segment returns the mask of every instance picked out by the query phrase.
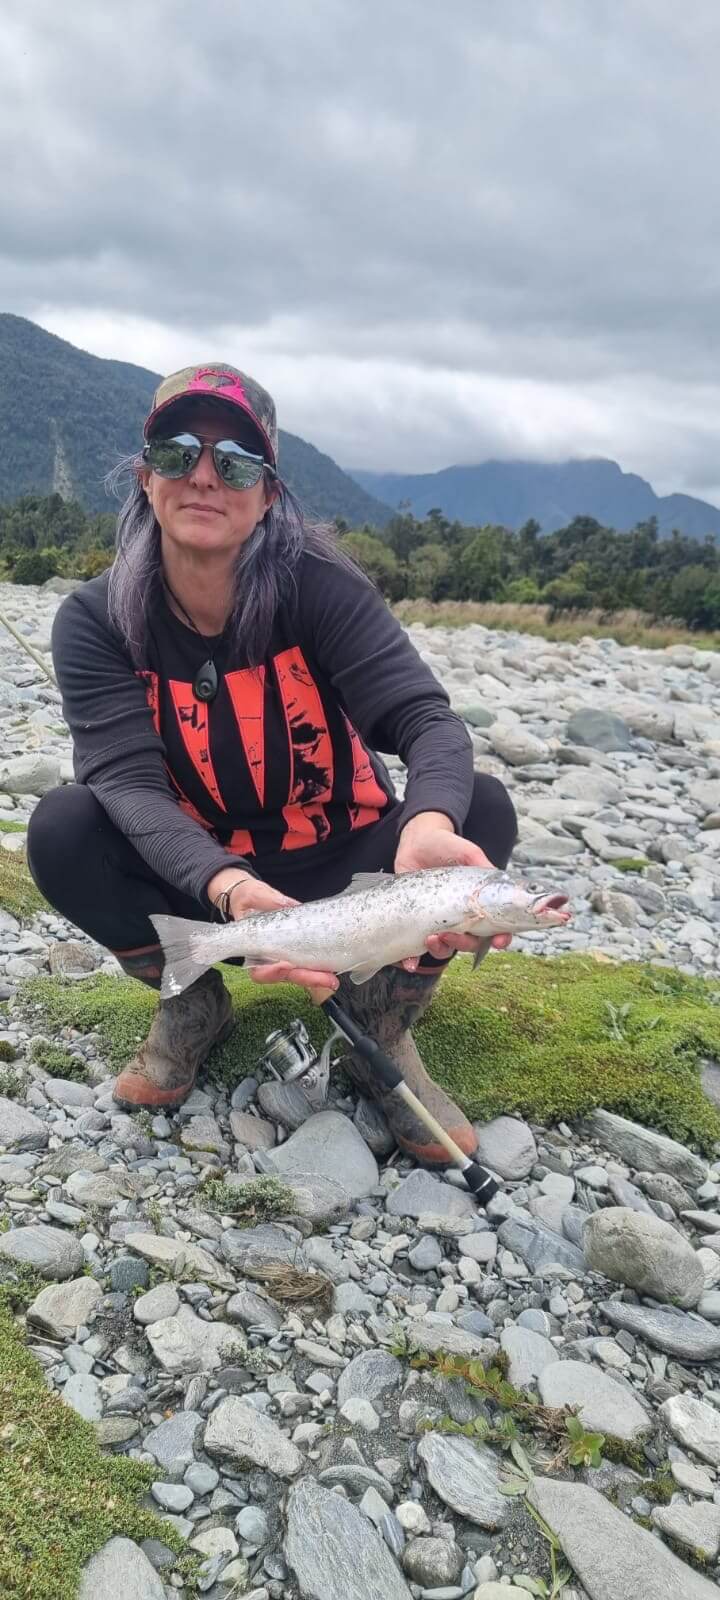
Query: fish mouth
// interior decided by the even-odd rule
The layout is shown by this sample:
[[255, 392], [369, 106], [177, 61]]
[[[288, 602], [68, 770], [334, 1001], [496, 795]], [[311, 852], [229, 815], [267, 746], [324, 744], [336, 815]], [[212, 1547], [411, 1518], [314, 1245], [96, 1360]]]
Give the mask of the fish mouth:
[[561, 893], [554, 893], [541, 897], [535, 904], [533, 908], [535, 915], [542, 920], [550, 921], [554, 924], [565, 924], [571, 920], [568, 896]]

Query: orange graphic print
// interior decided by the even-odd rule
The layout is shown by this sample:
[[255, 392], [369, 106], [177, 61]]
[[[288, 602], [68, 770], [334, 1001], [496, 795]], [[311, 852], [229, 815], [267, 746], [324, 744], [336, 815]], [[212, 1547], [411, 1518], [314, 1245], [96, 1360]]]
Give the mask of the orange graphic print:
[[225, 680], [237, 723], [244, 751], [260, 807], [264, 807], [265, 791], [264, 707], [265, 671], [264, 665], [257, 668], [236, 670], [227, 674]]
[[138, 671], [137, 676], [144, 680], [147, 705], [151, 712], [154, 731], [160, 736], [159, 686], [158, 673], [148, 670]]
[[168, 686], [176, 713], [178, 725], [187, 753], [197, 773], [214, 802], [222, 811], [226, 810], [218, 785], [209, 749], [208, 720], [207, 705], [195, 698], [191, 684], [170, 679]]
[[325, 807], [332, 797], [334, 768], [332, 744], [319, 691], [298, 646], [282, 652], [274, 658], [273, 664], [284, 709], [290, 748], [290, 778], [288, 802], [281, 811], [287, 828], [282, 844], [283, 851], [302, 848], [325, 840], [331, 828]]
[[380, 813], [387, 805], [387, 796], [378, 783], [372, 768], [368, 754], [364, 747], [356, 730], [343, 713], [352, 752], [353, 766], [352, 802], [349, 807], [352, 830], [378, 820]]

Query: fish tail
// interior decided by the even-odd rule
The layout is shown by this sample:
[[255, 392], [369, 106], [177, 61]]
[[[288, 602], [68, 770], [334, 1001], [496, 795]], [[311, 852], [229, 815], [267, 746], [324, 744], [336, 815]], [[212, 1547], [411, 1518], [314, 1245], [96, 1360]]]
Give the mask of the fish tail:
[[161, 914], [150, 917], [161, 943], [164, 956], [164, 965], [161, 987], [161, 997], [166, 999], [179, 995], [216, 962], [222, 958], [222, 952], [217, 949], [217, 935], [221, 930], [217, 928], [211, 929], [206, 922]]

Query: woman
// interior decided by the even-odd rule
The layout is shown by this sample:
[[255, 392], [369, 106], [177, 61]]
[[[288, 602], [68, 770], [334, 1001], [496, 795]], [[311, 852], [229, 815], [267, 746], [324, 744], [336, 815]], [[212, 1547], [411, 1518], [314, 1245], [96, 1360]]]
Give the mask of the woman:
[[[167, 911], [186, 917], [230, 918], [340, 892], [357, 871], [405, 871], [453, 863], [506, 865], [516, 839], [516, 817], [508, 794], [496, 778], [474, 775], [472, 748], [465, 727], [374, 587], [338, 549], [328, 530], [305, 524], [299, 505], [277, 475], [277, 420], [271, 395], [235, 368], [217, 365], [182, 370], [161, 382], [145, 425], [145, 445], [118, 527], [117, 553], [111, 571], [77, 589], [58, 609], [53, 632], [53, 657], [74, 747], [75, 782], [42, 798], [29, 824], [28, 859], [36, 883], [54, 908], [115, 954], [125, 972], [157, 989], [164, 960], [149, 915]], [[436, 936], [422, 960], [386, 969], [358, 988], [332, 974], [275, 963], [252, 971], [256, 983], [287, 981], [332, 991], [393, 1055], [410, 1085], [469, 1154], [476, 1143], [468, 1121], [427, 1075], [408, 1030], [425, 1009], [453, 950], [477, 947], [470, 937]], [[232, 1004], [216, 969], [178, 997], [161, 1001], [147, 1040], [116, 1081], [115, 1098], [129, 1106], [175, 1107], [185, 1099], [207, 1054], [232, 1029]], [[398, 1145], [429, 1165], [445, 1162], [445, 1153], [406, 1110], [383, 1101]], [[399, 802], [377, 750], [397, 752], [409, 768], [405, 799]], [[347, 1067], [358, 1088], [374, 1093], [366, 1068], [351, 1056]]]

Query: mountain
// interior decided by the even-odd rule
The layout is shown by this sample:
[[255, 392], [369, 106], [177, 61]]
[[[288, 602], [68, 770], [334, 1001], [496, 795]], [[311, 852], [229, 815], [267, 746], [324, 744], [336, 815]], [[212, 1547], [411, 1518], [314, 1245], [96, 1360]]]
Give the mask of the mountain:
[[410, 475], [356, 471], [352, 475], [364, 489], [395, 509], [405, 501], [416, 518], [425, 516], [431, 508], [439, 508], [447, 518], [473, 525], [497, 524], [516, 529], [533, 517], [548, 534], [566, 525], [577, 515], [593, 516], [602, 524], [623, 532], [655, 515], [661, 535], [669, 535], [673, 528], [699, 540], [709, 533], [720, 535], [720, 508], [682, 493], [659, 497], [648, 482], [636, 474], [624, 472], [616, 462], [599, 458], [550, 464], [522, 461], [489, 461], [473, 466], [454, 466], [432, 474]]
[[[159, 379], [155, 373], [131, 364], [94, 357], [21, 317], [0, 313], [0, 502], [11, 501], [26, 493], [58, 491], [66, 497], [74, 496], [92, 511], [108, 511], [115, 508], [104, 487], [104, 477], [117, 462], [137, 449], [151, 398]], [[299, 437], [281, 430], [279, 448], [284, 478], [309, 510], [324, 518], [343, 517], [350, 525], [386, 523], [391, 513], [332, 460]]]

